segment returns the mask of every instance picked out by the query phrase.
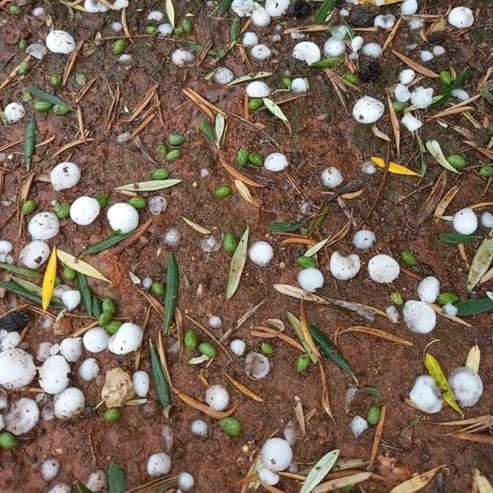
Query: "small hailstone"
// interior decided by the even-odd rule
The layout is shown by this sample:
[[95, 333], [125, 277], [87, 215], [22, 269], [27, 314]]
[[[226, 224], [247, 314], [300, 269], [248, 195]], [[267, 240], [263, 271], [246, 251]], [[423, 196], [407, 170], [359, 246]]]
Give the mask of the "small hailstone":
[[423, 27], [424, 23], [422, 19], [418, 17], [413, 17], [409, 20], [408, 25], [410, 30], [419, 30]]
[[163, 36], [168, 36], [172, 34], [174, 29], [172, 24], [168, 23], [162, 23], [157, 26], [157, 31], [158, 35]]
[[265, 8], [271, 17], [279, 17], [285, 14], [290, 4], [290, 0], [266, 0], [265, 4]]
[[70, 289], [63, 292], [61, 296], [61, 300], [64, 305], [68, 311], [74, 310], [80, 304], [81, 300], [81, 294], [79, 290], [74, 290]]
[[110, 337], [107, 331], [102, 327], [97, 326], [88, 330], [83, 336], [82, 341], [85, 349], [89, 352], [94, 353], [98, 353], [106, 349], [108, 345], [108, 341]]
[[293, 79], [291, 83], [290, 90], [295, 93], [304, 93], [308, 91], [309, 87], [308, 81], [306, 78], [298, 77]]
[[41, 17], [44, 15], [45, 9], [42, 7], [35, 7], [32, 11], [32, 15], [35, 17]]
[[208, 253], [214, 252], [219, 250], [221, 246], [221, 241], [219, 237], [219, 239], [214, 235], [210, 234], [200, 239], [200, 245], [203, 252]]
[[68, 484], [64, 483], [58, 483], [50, 488], [50, 489], [45, 492], [47, 493], [71, 493], [72, 489]]
[[242, 38], [242, 43], [244, 47], [250, 48], [258, 44], [258, 38], [255, 32], [245, 32]]
[[129, 0], [115, 0], [113, 3], [113, 7], [112, 5], [113, 10], [121, 10], [129, 7]]
[[460, 6], [454, 8], [449, 12], [447, 20], [449, 24], [457, 28], [467, 28], [471, 27], [474, 23], [474, 16], [472, 10], [467, 7]]
[[17, 122], [21, 120], [25, 115], [25, 111], [24, 106], [20, 103], [16, 102], [12, 102], [5, 106], [3, 113], [6, 120], [7, 124], [12, 124]]
[[202, 437], [206, 437], [208, 432], [208, 426], [206, 422], [200, 419], [195, 419], [191, 424], [191, 432], [196, 435]]
[[345, 38], [348, 34], [348, 30], [346, 26], [347, 25], [339, 24], [338, 25], [334, 25], [331, 29], [331, 36], [336, 39], [342, 40], [346, 39]]
[[147, 16], [147, 20], [150, 22], [154, 22], [158, 23], [161, 22], [164, 17], [164, 13], [162, 11], [156, 10], [152, 10], [154, 11], [149, 12]]
[[368, 264], [368, 272], [371, 279], [378, 283], [391, 283], [400, 275], [400, 267], [397, 261], [390, 256], [385, 254], [378, 254], [371, 258]]
[[358, 416], [354, 416], [354, 417], [350, 423], [350, 428], [355, 438], [359, 438], [368, 427], [368, 423], [365, 419], [360, 416], [356, 415]]
[[124, 202], [122, 202], [111, 205], [107, 211], [107, 218], [112, 229], [121, 233], [126, 233], [136, 229], [139, 223], [139, 215], [136, 209], [129, 204]]
[[255, 264], [261, 267], [265, 267], [270, 263], [273, 258], [274, 253], [272, 246], [268, 242], [264, 241], [257, 241], [252, 244], [249, 249], [248, 252], [249, 259]]
[[353, 243], [355, 247], [361, 250], [366, 250], [372, 247], [376, 240], [376, 237], [374, 232], [370, 230], [363, 229], [356, 232], [353, 237]]
[[43, 391], [49, 394], [57, 394], [67, 388], [69, 384], [69, 378], [68, 376], [71, 370], [69, 365], [63, 356], [59, 355], [52, 355], [44, 361], [43, 365], [39, 369], [39, 384]]
[[266, 27], [271, 23], [271, 17], [267, 11], [263, 7], [257, 6], [250, 16], [251, 22], [253, 26], [261, 28]]
[[463, 89], [459, 88], [455, 89], [454, 88], [451, 92], [452, 96], [462, 101], [468, 100], [470, 96], [468, 92]]
[[364, 38], [361, 36], [355, 36], [351, 41], [351, 48], [353, 52], [357, 52], [361, 49], [364, 44]]
[[341, 39], [337, 39], [331, 36], [324, 44], [323, 51], [325, 56], [329, 58], [335, 58], [344, 55], [346, 48], [345, 44]]
[[260, 379], [265, 378], [269, 374], [270, 370], [270, 364], [269, 360], [265, 355], [255, 352], [251, 351], [246, 355], [245, 360], [245, 370], [248, 376], [255, 379]]
[[266, 156], [264, 160], [264, 168], [268, 171], [274, 172], [278, 172], [283, 170], [287, 168], [289, 163], [285, 155], [281, 153], [277, 152], [273, 152]]
[[5, 427], [7, 431], [9, 431], [15, 435], [20, 435], [25, 434], [32, 430], [35, 427], [39, 420], [40, 414], [38, 405], [34, 399], [26, 398], [21, 398], [18, 400], [13, 402], [8, 409], [4, 417]]
[[383, 52], [381, 45], [375, 42], [371, 42], [366, 44], [362, 47], [362, 53], [366, 56], [373, 58], [379, 58], [382, 56]]
[[291, 446], [294, 446], [299, 436], [299, 433], [297, 428], [297, 424], [292, 420], [290, 420], [286, 425], [283, 431], [284, 438], [286, 439]]
[[89, 381], [95, 379], [99, 375], [100, 369], [98, 362], [95, 358], [86, 358], [81, 364], [78, 370], [79, 376], [85, 381]]
[[49, 342], [44, 341], [46, 342], [41, 342], [38, 346], [36, 354], [36, 360], [42, 362], [46, 360], [50, 355], [50, 352], [52, 344]]
[[76, 199], [70, 206], [70, 216], [73, 222], [79, 225], [90, 225], [98, 217], [100, 210], [100, 206], [97, 200], [91, 197], [87, 196], [81, 196]]
[[455, 213], [453, 220], [453, 227], [456, 232], [462, 234], [468, 235], [473, 234], [476, 230], [478, 226], [478, 219], [476, 215], [472, 209], [468, 208], [464, 208]]
[[49, 245], [45, 242], [40, 240], [33, 240], [24, 247], [21, 251], [19, 255], [19, 259], [21, 263], [25, 266], [30, 269], [35, 269], [41, 266], [46, 262], [48, 258], [50, 253], [50, 249]]
[[158, 215], [166, 211], [168, 204], [167, 199], [163, 196], [152, 196], [148, 201], [148, 206], [149, 212], [153, 215]]
[[60, 226], [57, 216], [51, 212], [40, 212], [31, 218], [28, 224], [28, 231], [33, 240], [47, 240], [52, 238], [58, 234]]
[[443, 55], [446, 51], [444, 47], [440, 45], [435, 45], [432, 50], [433, 54], [435, 57]]
[[50, 173], [50, 181], [55, 191], [59, 191], [71, 188], [78, 184], [81, 177], [81, 172], [79, 167], [75, 163], [71, 162], [61, 162], [52, 169]]
[[168, 474], [171, 469], [171, 459], [169, 455], [163, 452], [153, 454], [148, 458], [147, 465], [147, 473], [151, 476], [159, 476]]
[[251, 55], [254, 59], [262, 61], [267, 59], [271, 57], [272, 53], [272, 51], [267, 45], [263, 44], [258, 44], [254, 46], [253, 46], [250, 51]]
[[213, 385], [209, 386], [205, 393], [205, 401], [209, 406], [209, 407], [215, 411], [223, 411], [229, 406], [230, 398], [229, 394], [226, 388], [222, 385], [218, 384]]
[[420, 109], [424, 109], [428, 107], [432, 102], [433, 92], [433, 88], [426, 88], [419, 86], [412, 91], [411, 96], [411, 104]]
[[270, 470], [274, 472], [282, 471], [288, 468], [293, 458], [293, 453], [291, 447], [287, 441], [280, 438], [275, 437], [267, 440], [264, 444], [261, 450], [261, 455], [262, 463]]
[[150, 384], [150, 379], [149, 375], [146, 371], [142, 370], [137, 370], [139, 371], [134, 372], [132, 376], [132, 381], [135, 392], [137, 397], [144, 398], [147, 396], [149, 390]]
[[403, 69], [399, 74], [399, 80], [401, 84], [405, 84], [405, 85], [409, 84], [413, 81], [416, 76], [416, 74], [414, 70], [410, 69]]
[[8, 255], [13, 249], [13, 245], [10, 241], [6, 240], [0, 240], [0, 255]]
[[195, 484], [195, 480], [193, 476], [193, 475], [188, 472], [181, 472], [178, 476], [178, 486], [181, 491], [187, 491], [191, 490], [194, 486]]
[[324, 283], [324, 278], [322, 273], [319, 269], [312, 267], [303, 269], [299, 272], [297, 277], [298, 283], [303, 290], [310, 292], [314, 292], [318, 289], [322, 287]]
[[410, 392], [409, 397], [412, 403], [420, 410], [430, 414], [439, 412], [442, 408], [443, 404], [441, 393], [434, 380], [430, 375], [421, 375], [416, 380], [413, 387]]
[[427, 62], [431, 61], [434, 57], [433, 53], [431, 51], [427, 50], [422, 50], [420, 53], [420, 55], [421, 61], [426, 62]]
[[307, 41], [303, 41], [295, 45], [292, 53], [292, 57], [298, 60], [305, 61], [309, 66], [319, 61], [321, 57], [320, 49], [315, 43]]
[[374, 19], [374, 27], [386, 30], [392, 29], [392, 28], [395, 24], [396, 20], [395, 16], [392, 14], [384, 14], [386, 15], [380, 14], [382, 15], [377, 15]]
[[4, 335], [0, 334], [0, 352], [12, 349], [18, 346], [21, 341], [21, 335], [17, 332], [10, 332]]
[[401, 5], [401, 15], [404, 16], [410, 16], [414, 15], [417, 11], [418, 7], [417, 0], [405, 0]]
[[399, 83], [395, 86], [394, 93], [395, 96], [398, 102], [407, 102], [411, 97], [411, 93], [407, 86]]
[[276, 473], [265, 467], [262, 467], [258, 472], [258, 477], [259, 481], [261, 484], [273, 486], [277, 484], [280, 480], [280, 476]]
[[81, 337], [68, 337], [63, 340], [60, 345], [60, 354], [69, 362], [75, 362], [81, 357], [82, 353], [82, 341]]
[[448, 316], [454, 317], [457, 316], [458, 312], [458, 307], [451, 303], [446, 303], [442, 308], [442, 313]]
[[193, 62], [195, 58], [193, 53], [187, 50], [179, 48], [172, 52], [171, 56], [171, 60], [173, 64], [180, 67], [184, 66]]
[[368, 96], [364, 96], [358, 100], [353, 107], [352, 114], [356, 121], [360, 123], [366, 124], [370, 124], [374, 123], [382, 117], [385, 109], [385, 105], [380, 101], [372, 97]]
[[356, 276], [360, 269], [360, 257], [356, 254], [352, 254], [347, 256], [343, 256], [336, 251], [331, 254], [330, 260], [330, 271], [333, 276], [334, 277], [339, 280], [347, 280], [351, 279]]
[[321, 179], [323, 186], [329, 189], [335, 188], [342, 184], [344, 180], [341, 171], [337, 167], [331, 166], [323, 171], [321, 175]]
[[130, 322], [127, 322], [122, 324], [116, 333], [109, 338], [108, 343], [108, 350], [114, 354], [123, 355], [136, 351], [140, 346], [142, 342], [143, 332], [142, 328], [135, 324]]
[[209, 317], [208, 322], [209, 327], [213, 328], [214, 329], [219, 329], [222, 325], [222, 320], [219, 316], [213, 315]]
[[19, 348], [15, 348], [0, 352], [0, 385], [9, 390], [17, 390], [31, 383], [36, 373], [36, 369], [33, 360], [32, 355]]
[[75, 48], [75, 41], [72, 35], [65, 31], [61, 30], [52, 30], [47, 36], [45, 42], [48, 49], [50, 51], [53, 53], [62, 54], [70, 54]]
[[236, 355], [240, 357], [244, 354], [246, 347], [246, 343], [242, 340], [238, 339], [234, 339], [230, 344], [230, 348], [232, 352]]
[[427, 276], [420, 282], [417, 289], [417, 293], [420, 300], [429, 303], [434, 303], [436, 300], [440, 292], [440, 281], [436, 277], [432, 276]]
[[181, 234], [179, 230], [175, 227], [171, 227], [165, 232], [164, 239], [164, 244], [168, 246], [176, 246], [179, 242], [181, 239]]
[[426, 334], [431, 332], [435, 328], [436, 322], [436, 314], [429, 304], [423, 301], [409, 300], [404, 304], [403, 313], [404, 320], [408, 328], [413, 332], [421, 334]]
[[400, 319], [400, 315], [397, 309], [394, 305], [390, 305], [385, 310], [387, 315], [389, 319], [392, 323], [398, 323]]
[[113, 21], [115, 22], [112, 22], [110, 27], [113, 32], [118, 33], [122, 32], [123, 28], [123, 24], [117, 21]]
[[85, 398], [83, 393], [80, 389], [73, 387], [69, 387], [64, 390], [55, 396], [54, 403], [54, 413], [56, 418], [61, 419], [69, 419], [81, 414], [85, 405]]
[[242, 17], [248, 17], [252, 14], [255, 5], [254, 0], [233, 0], [231, 4], [231, 9], [237, 16]]
[[271, 91], [269, 87], [265, 82], [261, 81], [254, 81], [247, 84], [246, 91], [247, 95], [251, 98], [259, 98], [268, 97]]
[[423, 124], [422, 121], [415, 117], [409, 113], [405, 113], [403, 117], [401, 118], [401, 122], [404, 126], [409, 132], [414, 132], [420, 128], [421, 128]]
[[225, 67], [218, 67], [214, 73], [214, 80], [218, 83], [222, 85], [226, 85], [234, 79], [234, 73], [229, 68]]
[[102, 492], [107, 490], [107, 482], [108, 484], [106, 473], [104, 470], [100, 469], [90, 473], [85, 483], [87, 487], [91, 492], [96, 493]]
[[46, 481], [50, 481], [56, 477], [59, 472], [60, 468], [60, 462], [56, 459], [48, 459], [42, 462], [41, 468], [41, 472], [42, 478]]
[[483, 227], [488, 228], [493, 228], [493, 214], [487, 211], [481, 214], [480, 218], [480, 222]]
[[376, 173], [377, 169], [376, 165], [370, 160], [366, 160], [368, 161], [363, 162], [360, 167], [362, 173], [367, 175], [371, 175]]
[[467, 367], [460, 367], [453, 370], [448, 377], [448, 382], [459, 405], [466, 407], [474, 406], [479, 400], [483, 392], [483, 383], [477, 372]]
[[102, 13], [107, 12], [108, 9], [109, 8], [98, 0], [85, 0], [84, 3], [84, 8], [86, 12], [91, 13], [97, 13], [101, 12]]
[[121, 65], [129, 65], [131, 64], [133, 59], [132, 55], [124, 53], [119, 56], [118, 61]]
[[211, 175], [210, 174], [209, 170], [205, 168], [201, 168], [200, 171], [200, 178], [204, 179]]

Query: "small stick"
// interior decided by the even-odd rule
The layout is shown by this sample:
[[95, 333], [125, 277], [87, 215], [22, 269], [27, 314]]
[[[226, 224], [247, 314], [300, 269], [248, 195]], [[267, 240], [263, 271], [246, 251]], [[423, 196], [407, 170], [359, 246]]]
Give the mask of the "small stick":
[[77, 45], [75, 49], [71, 54], [69, 58], [65, 67], [62, 82], [63, 86], [65, 86], [74, 66], [79, 52], [83, 45], [84, 41], [80, 41]]

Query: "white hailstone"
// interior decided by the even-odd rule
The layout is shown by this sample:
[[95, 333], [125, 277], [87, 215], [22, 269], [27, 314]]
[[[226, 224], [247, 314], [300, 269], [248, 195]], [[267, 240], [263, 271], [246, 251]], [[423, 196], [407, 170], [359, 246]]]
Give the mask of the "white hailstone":
[[104, 350], [108, 347], [108, 341], [110, 337], [107, 331], [103, 327], [97, 326], [88, 330], [83, 336], [82, 341], [85, 349], [92, 353], [98, 353]]
[[321, 179], [323, 186], [329, 189], [335, 188], [342, 184], [344, 180], [341, 171], [337, 167], [331, 166], [323, 170], [321, 174]]
[[343, 40], [348, 34], [348, 30], [346, 26], [347, 25], [339, 24], [338, 25], [334, 25], [331, 29], [331, 36], [336, 39]]
[[376, 237], [374, 232], [370, 230], [363, 229], [356, 232], [353, 237], [353, 243], [355, 247], [361, 250], [366, 250], [372, 247], [376, 240]]
[[436, 300], [440, 292], [440, 281], [434, 276], [427, 276], [418, 284], [417, 293], [420, 300], [429, 303], [434, 303]]
[[32, 15], [35, 17], [41, 17], [44, 15], [45, 9], [42, 7], [35, 7], [32, 11]]
[[269, 171], [273, 172], [277, 172], [282, 171], [288, 167], [288, 161], [285, 155], [278, 152], [274, 152], [267, 155], [264, 160], [264, 168]]
[[401, 118], [401, 122], [404, 126], [409, 132], [414, 132], [420, 128], [421, 128], [423, 124], [422, 121], [415, 117], [411, 114], [409, 113], [405, 113], [403, 117]]
[[394, 305], [390, 305], [385, 310], [387, 315], [389, 319], [392, 323], [398, 323], [400, 319], [400, 315], [397, 309]]
[[322, 287], [324, 283], [324, 278], [322, 272], [318, 269], [313, 267], [309, 267], [301, 270], [298, 274], [297, 279], [298, 283], [303, 290], [310, 292], [314, 292], [318, 289]]
[[406, 0], [401, 4], [401, 8], [400, 8], [402, 17], [403, 16], [410, 16], [414, 15], [417, 11], [418, 7], [417, 0]]
[[409, 20], [408, 25], [410, 30], [418, 30], [422, 28], [424, 24], [423, 20], [421, 18], [417, 17], [413, 17]]
[[69, 362], [74, 362], [78, 360], [82, 354], [82, 337], [69, 337], [61, 341], [60, 347], [60, 354]]
[[60, 298], [63, 304], [64, 304], [68, 311], [71, 311], [78, 307], [81, 301], [81, 294], [79, 290], [70, 289], [63, 292]]
[[463, 89], [457, 88], [458, 89], [453, 89], [451, 92], [452, 96], [462, 101], [469, 99], [469, 93]]
[[411, 96], [411, 104], [420, 109], [424, 109], [428, 107], [432, 103], [433, 93], [433, 88], [426, 88], [419, 86], [412, 91]]
[[122, 32], [123, 28], [123, 26], [121, 22], [115, 21], [113, 22], [112, 22], [110, 27], [113, 32], [118, 33]]
[[152, 286], [153, 281], [151, 277], [147, 276], [142, 281], [142, 287], [145, 289], [150, 289]]
[[442, 408], [443, 404], [441, 393], [434, 380], [430, 375], [421, 375], [416, 380], [413, 387], [410, 392], [409, 397], [414, 406], [422, 411], [430, 414], [439, 412]]
[[97, 200], [91, 197], [87, 196], [81, 196], [76, 199], [70, 206], [70, 216], [73, 222], [79, 225], [91, 225], [98, 216], [100, 212], [100, 206]]
[[150, 379], [149, 375], [146, 371], [142, 370], [138, 370], [133, 373], [132, 377], [132, 381], [134, 389], [136, 395], [141, 398], [145, 398], [149, 391], [150, 383]]
[[53, 53], [62, 54], [70, 54], [75, 48], [75, 41], [72, 35], [65, 31], [61, 30], [53, 30], [46, 36], [45, 43], [49, 51]]
[[344, 43], [341, 39], [337, 39], [333, 37], [331, 37], [326, 40], [323, 47], [323, 51], [325, 56], [331, 58], [335, 58], [344, 55], [346, 47]]
[[399, 80], [401, 84], [405, 84], [405, 85], [409, 84], [413, 81], [416, 76], [416, 74], [414, 70], [410, 69], [403, 69], [399, 74]]
[[308, 41], [303, 41], [295, 45], [292, 54], [293, 58], [298, 60], [305, 61], [309, 66], [321, 60], [321, 52], [319, 47], [315, 43]]
[[267, 27], [271, 21], [271, 17], [267, 11], [262, 7], [256, 4], [256, 6], [250, 17], [252, 25], [260, 28]]
[[260, 483], [263, 484], [272, 486], [277, 484], [280, 480], [280, 476], [266, 467], [262, 467], [258, 472], [258, 478]]
[[143, 334], [142, 328], [135, 324], [130, 322], [127, 322], [122, 324], [116, 333], [112, 336], [110, 338], [108, 342], [108, 350], [115, 354], [122, 355], [127, 354], [136, 350], [139, 348], [142, 342]]
[[283, 431], [284, 438], [286, 439], [291, 446], [293, 446], [296, 442], [299, 437], [299, 433], [298, 431], [297, 424], [292, 420], [290, 420], [286, 425]]
[[368, 96], [364, 96], [358, 100], [353, 107], [352, 114], [356, 121], [360, 123], [366, 124], [370, 124], [374, 123], [382, 117], [385, 109], [385, 105], [380, 101], [372, 97]]
[[45, 492], [48, 493], [71, 493], [72, 489], [71, 486], [70, 486], [65, 483], [58, 483], [50, 488], [50, 489]]
[[468, 235], [473, 234], [476, 230], [478, 226], [478, 219], [476, 215], [472, 209], [468, 208], [463, 208], [455, 213], [453, 219], [453, 227], [456, 232], [462, 234]]
[[174, 29], [172, 24], [168, 23], [162, 23], [157, 26], [157, 31], [158, 35], [163, 36], [168, 36], [172, 34]]
[[28, 224], [28, 231], [33, 240], [47, 240], [52, 238], [58, 234], [60, 226], [57, 216], [51, 212], [40, 212], [31, 218]]
[[72, 162], [61, 162], [52, 169], [50, 173], [50, 181], [55, 191], [59, 191], [71, 188], [78, 184], [81, 177], [81, 172], [79, 166]]
[[69, 380], [70, 366], [62, 355], [52, 355], [44, 361], [43, 365], [39, 369], [39, 385], [47, 394], [57, 394], [67, 388], [69, 384]]
[[156, 10], [152, 10], [154, 11], [149, 12], [147, 16], [147, 20], [150, 22], [154, 22], [157, 23], [161, 22], [164, 17], [164, 13], [162, 11]]
[[200, 241], [200, 245], [203, 252], [208, 253], [214, 252], [219, 250], [221, 246], [221, 241], [216, 236], [211, 234], [201, 238]]
[[230, 398], [229, 394], [226, 388], [222, 385], [218, 384], [213, 385], [209, 386], [205, 393], [205, 401], [209, 406], [209, 407], [215, 411], [223, 411], [229, 406]]
[[213, 315], [209, 317], [208, 322], [209, 327], [213, 328], [214, 329], [219, 329], [222, 325], [222, 320], [219, 316]]
[[290, 4], [290, 0], [266, 0], [265, 4], [265, 8], [271, 17], [279, 17], [285, 14]]
[[12, 403], [4, 417], [4, 421], [6, 430], [9, 431], [15, 435], [21, 435], [27, 433], [33, 429], [36, 425], [38, 423], [40, 414], [38, 405], [34, 399], [24, 398], [20, 398], [20, 399]]
[[255, 3], [254, 5], [254, 0], [233, 0], [231, 4], [231, 9], [234, 13], [240, 17], [249, 17], [252, 13], [254, 9]]
[[398, 102], [407, 102], [411, 97], [411, 93], [407, 86], [403, 84], [400, 83], [395, 86], [394, 90], [394, 94]]
[[366, 43], [362, 48], [362, 53], [366, 56], [370, 57], [371, 58], [379, 58], [383, 55], [383, 50], [381, 45], [375, 42], [369, 42], [371, 43]]
[[269, 374], [270, 370], [270, 364], [269, 360], [265, 355], [255, 352], [249, 352], [245, 358], [245, 370], [248, 376], [255, 379], [260, 379], [265, 378]]
[[81, 414], [85, 405], [85, 398], [83, 393], [80, 389], [73, 387], [69, 387], [64, 390], [55, 396], [54, 401], [54, 414], [57, 419], [69, 419]]
[[44, 341], [39, 344], [37, 349], [36, 356], [36, 360], [43, 362], [44, 361], [49, 357], [51, 353], [50, 352], [52, 345], [52, 343]]
[[13, 245], [10, 241], [6, 240], [0, 240], [0, 255], [8, 255], [13, 249]]
[[47, 459], [42, 463], [41, 468], [41, 472], [42, 478], [46, 481], [50, 481], [55, 478], [58, 474], [60, 469], [60, 464], [57, 459], [51, 458], [53, 459]]
[[168, 246], [176, 246], [179, 242], [181, 239], [181, 234], [179, 230], [175, 227], [169, 227], [165, 233], [164, 238], [164, 244]]
[[194, 486], [195, 485], [195, 481], [193, 475], [188, 472], [183, 472], [179, 473], [178, 478], [178, 486], [181, 491], [187, 491], [191, 490]]
[[460, 6], [454, 8], [449, 12], [447, 20], [450, 25], [457, 28], [467, 28], [471, 27], [474, 23], [474, 16], [472, 10], [467, 7]]
[[243, 340], [237, 339], [235, 339], [231, 341], [230, 346], [231, 351], [236, 355], [240, 357], [244, 354], [246, 348], [246, 344]]
[[91, 492], [96, 493], [102, 492], [107, 490], [107, 482], [108, 484], [106, 473], [104, 470], [100, 469], [90, 473], [85, 483], [87, 487]]
[[91, 13], [97, 13], [101, 12], [102, 13], [107, 12], [108, 8], [107, 6], [97, 0], [85, 0], [84, 3], [84, 8], [86, 12]]
[[329, 267], [331, 273], [336, 279], [341, 280], [347, 280], [351, 279], [356, 276], [360, 269], [360, 257], [356, 254], [352, 254], [345, 257], [335, 251], [331, 254]]
[[426, 334], [431, 332], [435, 328], [436, 322], [436, 313], [430, 305], [423, 301], [409, 300], [404, 304], [403, 313], [404, 320], [408, 328], [413, 332], [421, 334]]
[[392, 28], [395, 24], [396, 20], [395, 16], [392, 14], [379, 14], [381, 15], [377, 15], [374, 19], [374, 27], [386, 30], [392, 29]]
[[254, 46], [253, 46], [250, 51], [252, 57], [260, 61], [268, 59], [272, 54], [272, 51], [267, 45], [263, 44], [258, 44]]
[[368, 422], [362, 417], [358, 415], [357, 415], [351, 420], [350, 424], [350, 428], [355, 438], [359, 438], [364, 432], [368, 427]]
[[191, 422], [191, 432], [196, 435], [202, 437], [206, 437], [208, 433], [208, 424], [204, 421], [200, 419], [197, 419]]
[[268, 242], [264, 241], [257, 241], [252, 244], [249, 249], [248, 252], [249, 259], [255, 264], [261, 267], [265, 267], [270, 263], [273, 258], [274, 253], [272, 246]]
[[13, 349], [0, 352], [0, 385], [9, 390], [14, 390], [19, 389], [31, 383], [36, 373], [36, 369], [34, 364], [32, 355], [19, 348], [13, 348]]
[[158, 215], [166, 211], [168, 204], [167, 199], [163, 196], [152, 196], [148, 201], [148, 206], [149, 212], [153, 215]]
[[487, 211], [483, 213], [482, 213], [480, 217], [480, 222], [483, 227], [488, 228], [493, 228], [493, 214]]
[[303, 93], [307, 92], [309, 88], [309, 84], [307, 78], [298, 77], [293, 79], [290, 86], [290, 90], [295, 93]]
[[269, 87], [265, 82], [259, 81], [254, 81], [247, 84], [246, 91], [247, 95], [251, 98], [261, 98], [269, 96], [271, 91]]
[[111, 205], [107, 212], [107, 218], [112, 229], [121, 233], [126, 233], [136, 229], [139, 223], [139, 215], [136, 209], [127, 203], [122, 202]]
[[159, 452], [161, 453], [156, 453], [149, 456], [147, 463], [147, 473], [151, 476], [159, 476], [163, 475], [168, 474], [171, 469], [171, 459], [169, 455], [163, 452]]
[[435, 57], [443, 55], [446, 51], [444, 47], [440, 45], [437, 45], [433, 47], [432, 52]]
[[247, 31], [249, 32], [245, 32], [242, 38], [242, 43], [244, 47], [250, 48], [258, 44], [258, 38], [256, 34], [256, 33]]
[[98, 363], [95, 358], [86, 358], [81, 364], [78, 370], [79, 376], [85, 381], [89, 381], [94, 379], [98, 376], [100, 372], [100, 368]]
[[0, 352], [8, 350], [13, 349], [18, 346], [21, 341], [21, 335], [17, 332], [10, 332], [3, 335], [2, 334], [3, 331], [0, 331]]
[[193, 62], [195, 58], [193, 53], [187, 50], [179, 48], [172, 52], [171, 56], [171, 60], [173, 64], [177, 66], [182, 67]]
[[368, 264], [368, 270], [370, 278], [374, 281], [380, 283], [391, 283], [400, 275], [400, 267], [397, 261], [387, 254], [378, 254], [371, 258]]
[[16, 102], [12, 102], [5, 106], [3, 113], [6, 120], [7, 124], [12, 124], [17, 122], [21, 120], [25, 115], [25, 111], [24, 106], [20, 103]]
[[267, 440], [264, 444], [261, 450], [261, 455], [262, 463], [270, 470], [274, 472], [282, 471], [288, 468], [292, 461], [293, 457], [293, 453], [290, 445], [286, 440], [275, 437]]
[[219, 67], [215, 70], [214, 75], [214, 80], [218, 83], [222, 85], [226, 85], [234, 79], [234, 73], [229, 68], [225, 67]]
[[354, 53], [358, 52], [363, 46], [364, 44], [364, 38], [361, 36], [355, 36], [351, 41], [351, 48]]
[[113, 10], [121, 10], [127, 8], [129, 5], [129, 1], [127, 0], [115, 0], [113, 3], [113, 7], [112, 5]]
[[431, 61], [434, 57], [433, 53], [431, 51], [427, 50], [422, 50], [420, 53], [420, 57], [423, 62], [427, 62]]
[[458, 307], [451, 303], [446, 303], [442, 308], [442, 313], [448, 316], [454, 317], [457, 316], [458, 312]]
[[483, 392], [483, 384], [481, 379], [477, 372], [467, 367], [460, 367], [453, 370], [448, 377], [448, 382], [459, 405], [466, 407], [474, 406], [479, 400]]
[[50, 253], [50, 249], [49, 245], [45, 242], [40, 240], [33, 240], [24, 247], [21, 251], [19, 255], [20, 262], [25, 266], [31, 269], [35, 269], [41, 266], [46, 262], [48, 258]]
[[28, 54], [35, 58], [40, 60], [44, 58], [47, 54], [47, 50], [46, 46], [42, 43], [33, 43], [26, 48], [26, 54]]

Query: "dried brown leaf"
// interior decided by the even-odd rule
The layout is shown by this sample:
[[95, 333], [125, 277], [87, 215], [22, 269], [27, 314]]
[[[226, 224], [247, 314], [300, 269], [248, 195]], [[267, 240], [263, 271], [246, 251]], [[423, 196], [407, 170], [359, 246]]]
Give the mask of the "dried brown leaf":
[[412, 342], [394, 335], [378, 328], [362, 326], [352, 326], [345, 329], [340, 330], [337, 334], [341, 335], [348, 332], [355, 332], [364, 333], [370, 335], [390, 341], [399, 344], [407, 346], [413, 346]]
[[414, 493], [419, 491], [431, 481], [438, 471], [447, 465], [441, 465], [426, 472], [418, 475], [393, 488], [389, 493]]
[[180, 399], [187, 405], [193, 408], [214, 419], [218, 419], [219, 420], [232, 415], [235, 411], [238, 405], [239, 404], [235, 404], [225, 411], [216, 411], [212, 409], [208, 405], [203, 403], [188, 395], [176, 388], [172, 389]]
[[394, 50], [391, 50], [393, 54], [397, 56], [398, 58], [415, 71], [427, 77], [434, 78], [438, 78], [440, 75], [418, 63], [403, 55], [399, 53]]
[[259, 402], [264, 402], [264, 399], [250, 389], [246, 386], [237, 380], [235, 379], [224, 371], [223, 372], [224, 376], [228, 379], [233, 386], [234, 386], [242, 393], [253, 400]]

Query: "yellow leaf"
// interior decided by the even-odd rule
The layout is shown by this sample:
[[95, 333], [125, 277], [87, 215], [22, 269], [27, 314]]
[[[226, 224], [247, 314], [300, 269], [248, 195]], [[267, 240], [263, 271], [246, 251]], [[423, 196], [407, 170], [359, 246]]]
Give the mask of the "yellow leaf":
[[[409, 176], [420, 176], [419, 174], [400, 164], [390, 161], [388, 164], [388, 170], [390, 173]], [[381, 168], [385, 168], [385, 162], [383, 158], [373, 156], [369, 159], [377, 166]]]
[[414, 493], [422, 490], [426, 484], [430, 482], [438, 471], [447, 466], [441, 465], [426, 472], [414, 477], [395, 487], [389, 493]]
[[111, 284], [111, 281], [102, 275], [98, 270], [88, 263], [68, 253], [58, 249], [56, 254], [59, 260], [65, 265], [71, 268], [76, 271], [81, 273], [87, 276], [107, 282]]
[[47, 309], [49, 305], [53, 295], [55, 283], [57, 262], [57, 251], [56, 247], [53, 247], [45, 270], [42, 285], [41, 299], [42, 309], [45, 310]]
[[465, 366], [471, 369], [477, 373], [479, 372], [479, 370], [481, 355], [480, 350], [478, 345], [474, 345], [469, 351], [466, 362]]

